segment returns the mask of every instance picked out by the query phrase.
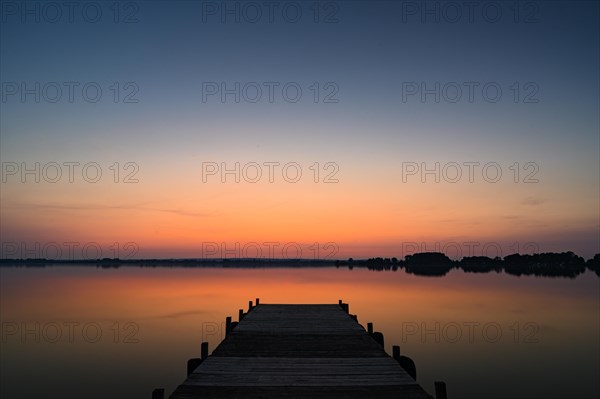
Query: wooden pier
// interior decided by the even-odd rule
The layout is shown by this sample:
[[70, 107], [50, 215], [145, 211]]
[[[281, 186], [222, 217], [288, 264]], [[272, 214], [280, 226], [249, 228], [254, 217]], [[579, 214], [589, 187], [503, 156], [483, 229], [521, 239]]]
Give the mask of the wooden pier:
[[[276, 398], [280, 399], [335, 398], [433, 398], [415, 381], [416, 373], [412, 360], [400, 355], [399, 347], [394, 346], [394, 357], [390, 357], [383, 349], [383, 334], [372, 331], [372, 322], [366, 331], [357, 321], [357, 316], [348, 314], [348, 305], [341, 302], [333, 305], [294, 305], [260, 304], [253, 307], [251, 301], [247, 314], [240, 310], [240, 322], [232, 322], [230, 316], [226, 320], [226, 337], [208, 357], [208, 343], [202, 343], [202, 357], [188, 360], [188, 378], [171, 394], [170, 399], [209, 398]], [[445, 399], [445, 384], [437, 382], [436, 387], [438, 399]], [[162, 398], [164, 390], [155, 390], [152, 398]]]

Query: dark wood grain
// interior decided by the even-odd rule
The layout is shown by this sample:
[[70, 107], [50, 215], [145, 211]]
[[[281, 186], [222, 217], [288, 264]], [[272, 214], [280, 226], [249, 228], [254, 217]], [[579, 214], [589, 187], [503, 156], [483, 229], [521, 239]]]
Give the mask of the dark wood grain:
[[349, 398], [431, 398], [401, 366], [385, 352], [381, 346], [339, 305], [289, 305], [261, 304], [252, 308], [207, 359], [202, 362], [176, 390], [171, 396], [172, 399], [195, 398]]

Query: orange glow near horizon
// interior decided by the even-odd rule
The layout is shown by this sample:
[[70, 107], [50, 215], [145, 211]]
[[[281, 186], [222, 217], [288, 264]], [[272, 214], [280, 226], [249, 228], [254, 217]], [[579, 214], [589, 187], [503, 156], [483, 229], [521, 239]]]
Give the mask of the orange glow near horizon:
[[[391, 256], [403, 257], [402, 243], [423, 243], [427, 251], [446, 244], [477, 242], [480, 248], [487, 242], [500, 243], [503, 254], [520, 251], [525, 243], [533, 242], [539, 251], [584, 251], [583, 256], [592, 256], [594, 235], [598, 230], [597, 222], [584, 209], [591, 209], [588, 205], [563, 207], [559, 201], [534, 207], [523, 201], [521, 189], [509, 183], [484, 186], [471, 184], [422, 184], [418, 181], [403, 184], [386, 174], [362, 177], [367, 180], [346, 180], [344, 184], [316, 184], [310, 180], [297, 183], [221, 183], [218, 177], [204, 184], [190, 172], [177, 175], [165, 186], [159, 182], [163, 176], [159, 173], [152, 180], [129, 185], [51, 184], [32, 186], [12, 184], [4, 192], [2, 204], [2, 242], [26, 242], [30, 246], [52, 242], [100, 243], [106, 257], [114, 254], [108, 248], [116, 242], [120, 246], [133, 241], [139, 247], [136, 258], [203, 257], [202, 243], [217, 243], [228, 248], [272, 242], [282, 247], [287, 243], [297, 243], [305, 247], [333, 242], [338, 246], [338, 252], [324, 251], [331, 258]], [[317, 252], [306, 249], [303, 258], [314, 258]], [[44, 203], [34, 200], [44, 197]], [[129, 253], [121, 251], [120, 258]], [[531, 194], [537, 196], [537, 188]]]

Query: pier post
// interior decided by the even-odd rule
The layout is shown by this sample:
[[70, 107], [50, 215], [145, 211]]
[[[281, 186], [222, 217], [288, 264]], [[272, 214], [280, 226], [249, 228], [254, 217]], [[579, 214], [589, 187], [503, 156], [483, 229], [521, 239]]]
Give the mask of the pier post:
[[225, 336], [227, 337], [230, 333], [232, 328], [231, 323], [232, 325], [232, 318], [231, 316], [227, 316], [226, 319], [226, 332]]
[[203, 359], [197, 358], [192, 358], [187, 361], [187, 376], [189, 377], [197, 367], [201, 364]]
[[446, 385], [445, 382], [439, 381], [434, 381], [436, 399], [447, 399]]
[[204, 360], [208, 357], [208, 351], [209, 347], [208, 346], [208, 342], [202, 342], [201, 345], [201, 359]]
[[370, 322], [368, 323], [367, 324], [367, 330], [369, 334], [373, 334], [373, 324], [374, 323]]
[[416, 370], [416, 366], [413, 360], [409, 357], [405, 356], [401, 356], [400, 351], [400, 346], [395, 345], [393, 348], [393, 357], [408, 374], [416, 381], [417, 377]]
[[160, 388], [161, 389], [154, 389], [152, 393], [152, 399], [164, 399], [164, 389]]
[[417, 378], [416, 366], [414, 362], [410, 357], [404, 356], [400, 356], [399, 361], [401, 367], [402, 367], [416, 382]]
[[383, 347], [385, 347], [384, 344], [384, 337], [382, 333], [380, 332], [373, 332], [372, 336], [374, 340], [378, 343]]

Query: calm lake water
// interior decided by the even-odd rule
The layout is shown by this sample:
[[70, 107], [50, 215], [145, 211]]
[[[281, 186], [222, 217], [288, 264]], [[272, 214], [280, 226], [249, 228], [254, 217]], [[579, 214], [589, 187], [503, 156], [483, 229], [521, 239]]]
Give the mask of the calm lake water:
[[575, 279], [559, 278], [519, 277], [502, 274], [470, 274], [455, 270], [440, 278], [415, 276], [400, 271], [375, 272], [364, 269], [308, 268], [297, 269], [139, 268], [100, 269], [92, 267], [55, 266], [46, 268], [1, 268], [0, 272], [2, 337], [0, 355], [0, 397], [5, 398], [150, 398], [153, 388], [162, 387], [168, 396], [185, 377], [187, 359], [199, 356], [201, 340], [209, 341], [211, 351], [222, 338], [225, 317], [231, 315], [236, 321], [239, 308], [247, 308], [249, 300], [260, 297], [262, 303], [337, 303], [339, 298], [350, 304], [350, 313], [357, 314], [360, 323], [374, 322], [376, 331], [384, 332], [387, 353], [393, 345], [399, 344], [403, 353], [416, 362], [418, 382], [433, 395], [433, 380], [446, 381], [449, 398], [598, 398], [600, 365], [600, 279], [589, 271]]

